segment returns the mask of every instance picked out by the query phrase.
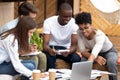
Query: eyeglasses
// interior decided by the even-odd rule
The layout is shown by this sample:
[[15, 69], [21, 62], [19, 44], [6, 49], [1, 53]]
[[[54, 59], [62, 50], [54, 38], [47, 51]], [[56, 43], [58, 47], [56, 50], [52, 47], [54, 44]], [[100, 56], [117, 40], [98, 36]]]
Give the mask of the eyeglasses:
[[87, 27], [82, 28], [78, 28], [80, 29], [78, 30], [85, 31], [90, 28], [86, 26]]

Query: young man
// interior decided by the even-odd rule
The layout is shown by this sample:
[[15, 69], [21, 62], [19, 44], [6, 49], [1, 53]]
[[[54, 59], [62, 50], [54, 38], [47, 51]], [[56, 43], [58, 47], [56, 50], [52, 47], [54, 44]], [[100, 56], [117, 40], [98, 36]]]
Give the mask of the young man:
[[[20, 19], [25, 16], [29, 16], [33, 18], [35, 21], [35, 19], [37, 12], [36, 8], [31, 4], [28, 2], [24, 2], [19, 6], [18, 11], [18, 18], [15, 19], [7, 23], [0, 28], [0, 33], [2, 33], [11, 29], [15, 27]], [[39, 53], [41, 54], [36, 55], [38, 56], [34, 55], [36, 56], [32, 55], [33, 56], [29, 55], [31, 56], [27, 55], [29, 56], [20, 56], [20, 58], [25, 59], [31, 59], [35, 61], [36, 63], [36, 67], [41, 70], [44, 71], [46, 71], [46, 58], [45, 54]]]
[[102, 67], [102, 65], [106, 65], [108, 67], [108, 71], [112, 73], [115, 73], [116, 75], [112, 76], [114, 75], [110, 75], [109, 78], [109, 80], [118, 80], [117, 75], [117, 63], [116, 64], [118, 57], [117, 53], [112, 43], [104, 33], [100, 30], [95, 29], [92, 25], [91, 14], [86, 12], [81, 12], [83, 13], [79, 13], [76, 17], [75, 19], [77, 24], [79, 25], [78, 36], [78, 41], [79, 49], [82, 54], [83, 57], [82, 60], [86, 60], [88, 59], [90, 61], [94, 61], [101, 65]]
[[[59, 15], [57, 16], [53, 16], [45, 20], [43, 28], [44, 29], [43, 33], [44, 31], [44, 38], [43, 42], [44, 40], [43, 47], [44, 53], [46, 54], [47, 58], [47, 69], [51, 68], [55, 68], [55, 66], [56, 58], [60, 58], [72, 64], [74, 62], [79, 62], [80, 60], [80, 59], [79, 55], [75, 53], [77, 48], [77, 31], [78, 27], [75, 23], [75, 21], [72, 17], [72, 8], [68, 3], [65, 3], [61, 4], [61, 5], [59, 9]], [[67, 49], [69, 51], [61, 52], [59, 54], [58, 50], [62, 50], [60, 49], [65, 50]]]
[[35, 19], [37, 12], [36, 8], [31, 4], [27, 2], [24, 2], [19, 6], [18, 11], [18, 17], [15, 19], [11, 21], [0, 27], [0, 34], [10, 29], [14, 28], [17, 24], [19, 19], [20, 19], [24, 16], [28, 16], [28, 15], [34, 19]]

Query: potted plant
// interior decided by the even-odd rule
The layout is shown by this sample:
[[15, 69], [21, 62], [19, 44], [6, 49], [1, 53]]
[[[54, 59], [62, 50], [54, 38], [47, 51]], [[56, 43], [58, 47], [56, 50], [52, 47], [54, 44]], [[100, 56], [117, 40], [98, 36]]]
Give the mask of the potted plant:
[[40, 36], [37, 30], [33, 33], [33, 35], [30, 40], [30, 44], [36, 44], [37, 46], [38, 51], [42, 51], [43, 45], [43, 36]]

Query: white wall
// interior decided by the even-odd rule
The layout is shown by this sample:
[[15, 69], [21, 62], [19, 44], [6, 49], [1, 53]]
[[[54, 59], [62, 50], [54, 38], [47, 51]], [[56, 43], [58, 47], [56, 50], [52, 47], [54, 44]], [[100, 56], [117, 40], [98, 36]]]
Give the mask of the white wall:
[[14, 3], [12, 2], [0, 2], [0, 27], [7, 22], [13, 19], [14, 19]]

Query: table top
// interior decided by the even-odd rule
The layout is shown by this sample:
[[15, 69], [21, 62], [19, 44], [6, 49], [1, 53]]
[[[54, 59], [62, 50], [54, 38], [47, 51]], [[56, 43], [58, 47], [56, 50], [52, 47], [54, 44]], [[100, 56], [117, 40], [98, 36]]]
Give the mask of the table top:
[[[56, 80], [70, 80], [71, 75], [71, 71], [73, 70], [67, 69], [55, 69], [56, 71]], [[94, 70], [91, 71], [91, 76], [90, 80], [100, 80], [100, 79], [102, 75], [100, 74], [112, 74], [114, 73], [110, 73], [106, 71]], [[45, 78], [41, 78], [40, 80], [49, 80], [49, 73], [47, 72], [45, 72], [46, 76]], [[32, 80], [32, 79], [33, 78], [29, 79]]]

